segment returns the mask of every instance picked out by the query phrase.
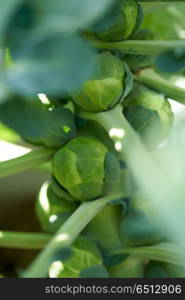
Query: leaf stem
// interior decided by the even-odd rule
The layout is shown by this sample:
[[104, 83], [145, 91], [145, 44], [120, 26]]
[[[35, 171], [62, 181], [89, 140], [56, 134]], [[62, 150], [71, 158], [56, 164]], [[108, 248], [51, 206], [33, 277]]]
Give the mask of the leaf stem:
[[1, 162], [0, 163], [0, 178], [2, 178], [19, 172], [33, 168], [46, 162], [50, 160], [54, 154], [56, 150], [57, 149], [51, 149], [41, 148], [39, 149], [33, 150], [26, 154], [16, 158], [9, 160]]
[[0, 248], [5, 248], [24, 249], [42, 249], [50, 239], [51, 237], [51, 235], [50, 234], [42, 233], [16, 232], [6, 231], [0, 231]]
[[116, 195], [112, 195], [98, 199], [94, 201], [85, 202], [79, 206], [79, 207], [58, 231], [50, 241], [46, 247], [38, 256], [28, 269], [23, 273], [22, 277], [27, 278], [37, 277], [38, 278], [47, 277], [48, 269], [54, 255], [63, 248], [69, 247], [85, 227], [102, 208], [108, 203], [116, 199], [121, 198], [121, 194]]
[[177, 86], [172, 82], [168, 80], [167, 80], [155, 72], [153, 69], [150, 68], [142, 70], [136, 74], [135, 75], [135, 80], [147, 86], [165, 94], [166, 97], [174, 99], [174, 100], [183, 104], [185, 104], [185, 89], [181, 88]]
[[173, 243], [169, 243], [163, 242], [165, 243], [160, 243], [153, 245], [149, 246], [133, 247], [124, 248], [120, 251], [112, 253], [113, 257], [114, 255], [127, 254], [132, 254], [137, 255], [145, 259], [154, 260], [169, 263], [178, 265], [185, 266], [185, 255], [184, 248], [182, 247], [178, 244]]
[[90, 41], [93, 46], [99, 49], [107, 49], [116, 51], [122, 53], [130, 54], [149, 55], [157, 55], [165, 51], [178, 48], [185, 48], [185, 41], [183, 40], [162, 41], [157, 41], [149, 40], [145, 41], [141, 40], [128, 40], [120, 42], [106, 42], [96, 39], [89, 38]]

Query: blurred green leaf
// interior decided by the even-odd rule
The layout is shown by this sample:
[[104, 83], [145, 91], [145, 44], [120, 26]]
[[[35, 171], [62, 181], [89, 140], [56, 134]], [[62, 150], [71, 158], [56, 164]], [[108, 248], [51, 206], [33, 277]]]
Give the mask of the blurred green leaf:
[[81, 0], [54, 0], [50, 1], [42, 0], [34, 0], [34, 4], [36, 7], [38, 14], [38, 24], [42, 30], [61, 32], [70, 32], [89, 25], [98, 19], [108, 10], [115, 0]]
[[147, 4], [146, 9], [144, 9], [144, 19], [143, 28], [145, 28], [151, 30], [154, 34], [154, 39], [157, 40], [167, 40], [180, 39], [184, 38], [185, 30], [185, 24], [184, 20], [185, 10], [185, 3], [180, 3], [176, 2], [174, 3], [154, 3], [156, 4], [151, 3]]
[[0, 41], [2, 42], [4, 39], [4, 33], [6, 30], [11, 18], [17, 9], [18, 9], [19, 5], [24, 1], [22, 0], [5, 0], [7, 1], [0, 0], [0, 8], [1, 6], [0, 13]]
[[18, 48], [16, 47], [12, 49], [12, 53], [14, 62], [7, 70], [5, 74], [7, 81], [14, 90], [19, 93], [29, 95], [33, 95], [36, 93], [46, 93], [54, 95], [61, 95], [61, 93], [66, 93], [67, 89], [79, 88], [77, 87], [92, 74], [93, 64], [93, 60], [91, 48], [77, 35], [70, 36], [58, 34], [50, 35], [41, 35], [35, 32], [25, 40], [22, 41]]

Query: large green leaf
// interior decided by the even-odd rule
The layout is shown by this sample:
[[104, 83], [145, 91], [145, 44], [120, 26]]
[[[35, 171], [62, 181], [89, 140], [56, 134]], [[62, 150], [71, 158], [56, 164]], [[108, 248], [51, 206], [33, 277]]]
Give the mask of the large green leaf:
[[23, 1], [24, 0], [5, 0], [7, 1], [0, 0], [0, 35], [0, 42], [1, 40], [1, 43], [4, 38], [4, 33], [6, 30], [10, 20], [13, 15], [19, 6]]
[[91, 49], [81, 38], [76, 35], [62, 35], [58, 33], [51, 35], [46, 34], [42, 35], [37, 32], [33, 32], [27, 39], [22, 41], [19, 47], [13, 48], [12, 53], [15, 62], [7, 69], [6, 74], [7, 81], [13, 89], [22, 94], [34, 95], [36, 93], [46, 93], [54, 95], [61, 95], [61, 93], [65, 93], [67, 89], [78, 88], [80, 84], [90, 76], [93, 68], [93, 59], [91, 55]]
[[81, 0], [54, 0], [50, 1], [42, 0], [34, 0], [34, 3], [37, 9], [38, 15], [38, 23], [41, 29], [45, 31], [46, 29], [51, 31], [63, 32], [67, 32], [75, 30], [89, 25], [94, 21], [100, 18], [110, 7], [115, 1], [115, 0]]
[[55, 147], [60, 146], [66, 142], [71, 138], [74, 137], [75, 131], [75, 127], [73, 114], [69, 110], [62, 107], [55, 108], [52, 110], [46, 110], [44, 106], [38, 100], [32, 101], [27, 101], [20, 99], [13, 99], [8, 101], [1, 105], [0, 110], [0, 119], [3, 123], [17, 132], [25, 139], [30, 142], [36, 144], [40, 145], [44, 145], [50, 147], [54, 146]]

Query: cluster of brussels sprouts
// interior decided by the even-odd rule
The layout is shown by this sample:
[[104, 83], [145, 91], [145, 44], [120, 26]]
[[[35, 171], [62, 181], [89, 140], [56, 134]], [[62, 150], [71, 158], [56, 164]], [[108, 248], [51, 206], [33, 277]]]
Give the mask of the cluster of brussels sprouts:
[[[159, 221], [151, 204], [139, 191], [135, 190], [134, 183], [132, 188], [133, 192], [127, 198], [124, 188], [126, 178], [123, 173], [128, 173], [129, 167], [124, 166], [124, 162], [120, 160], [110, 136], [100, 124], [78, 116], [78, 112], [85, 111], [95, 116], [111, 112], [113, 106], [119, 105], [123, 119], [125, 117], [141, 138], [146, 146], [155, 149], [168, 135], [173, 119], [169, 104], [163, 96], [141, 85], [135, 83], [131, 93], [124, 98], [125, 80], [125, 73], [124, 64], [116, 57], [109, 53], [102, 53], [97, 56], [98, 68], [92, 80], [84, 83], [81, 90], [70, 93], [71, 97], [68, 101], [74, 103], [74, 110], [77, 116], [75, 120], [76, 134], [57, 150], [52, 161], [52, 177], [49, 183], [43, 184], [38, 197], [36, 211], [43, 230], [47, 232], [56, 232], [73, 213], [80, 204], [86, 201], [92, 201], [115, 192], [119, 190], [123, 192], [123, 199], [118, 203], [108, 205], [90, 222], [72, 247], [72, 252], [67, 259], [61, 262], [60, 267], [56, 268], [57, 260], [52, 263], [49, 270], [49, 275], [59, 277], [94, 277], [97, 271], [99, 276], [106, 277], [111, 276], [115, 277], [126, 276], [127, 265], [133, 260], [132, 256], [125, 259], [111, 254], [117, 249], [118, 253], [125, 246], [131, 247], [152, 245], [165, 239], [165, 233], [161, 230]], [[144, 272], [142, 262], [136, 262], [139, 266], [140, 273]], [[153, 261], [146, 271], [146, 276], [150, 276], [150, 271]], [[117, 116], [112, 115], [115, 124]]]
[[[109, 134], [104, 126], [103, 118], [106, 114], [111, 113], [110, 127], [113, 119], [114, 126], [120, 117], [113, 114], [112, 109], [119, 104], [121, 116], [125, 117], [147, 147], [154, 149], [167, 137], [174, 119], [169, 104], [163, 95], [134, 82], [133, 87], [133, 78], [130, 78], [130, 72], [125, 62], [110, 52], [103, 51], [95, 56], [96, 66], [95, 71], [91, 79], [83, 83], [80, 89], [69, 91], [69, 96], [66, 102], [71, 103], [72, 107], [71, 114], [76, 114], [73, 127], [76, 128], [75, 136], [67, 139], [56, 152], [52, 161], [52, 179], [43, 185], [37, 198], [36, 211], [43, 230], [47, 232], [56, 232], [73, 213], [80, 204], [86, 201], [92, 201], [120, 190], [123, 194], [123, 198], [119, 201], [108, 205], [89, 223], [73, 245], [69, 257], [59, 263], [58, 259], [54, 260], [48, 271], [49, 277], [96, 277], [98, 272], [99, 277], [118, 277], [135, 276], [129, 269], [130, 264], [135, 266], [135, 275], [150, 277], [154, 274], [156, 268], [161, 268], [161, 276], [166, 276], [168, 267], [158, 266], [152, 261], [144, 268], [144, 263], [131, 256], [112, 255], [115, 251], [119, 252], [125, 247], [145, 246], [157, 243], [165, 239], [165, 234], [160, 228], [160, 223], [150, 202], [145, 199], [140, 192], [136, 190], [133, 183], [132, 191], [128, 196], [124, 190], [126, 175], [129, 170], [124, 161], [120, 161], [119, 155]], [[118, 13], [112, 22], [106, 23], [106, 15], [102, 21], [94, 25], [93, 29], [99, 38], [105, 41], [119, 41], [129, 38], [137, 32], [142, 18], [141, 8], [136, 1], [120, 0], [113, 9]], [[51, 108], [55, 109], [64, 106], [64, 101], [51, 99]], [[98, 121], [102, 118], [102, 122], [96, 122], [96, 116], [98, 116]], [[83, 112], [87, 113], [87, 117], [83, 117]]]
[[[0, 113], [9, 112], [9, 118], [2, 120], [5, 124], [17, 131], [26, 141], [33, 144], [56, 149], [52, 160], [51, 177], [41, 188], [36, 201], [36, 213], [43, 231], [54, 234], [70, 217], [80, 205], [86, 201], [92, 201], [119, 191], [124, 196], [117, 202], [111, 203], [99, 212], [83, 231], [72, 246], [70, 255], [63, 261], [53, 260], [48, 271], [49, 277], [96, 277], [98, 272], [99, 277], [109, 277], [144, 276], [142, 272], [146, 272], [146, 277], [152, 277], [159, 268], [162, 277], [169, 273], [169, 265], [156, 264], [152, 260], [147, 265], [131, 256], [112, 255], [117, 251], [118, 253], [125, 247], [147, 246], [166, 240], [165, 234], [160, 227], [160, 223], [151, 204], [135, 186], [127, 162], [123, 161], [124, 155], [124, 139], [121, 151], [110, 137], [115, 134], [128, 135], [123, 120], [126, 120], [146, 147], [153, 150], [168, 137], [173, 121], [173, 115], [166, 97], [135, 82], [127, 64], [122, 57], [112, 51], [101, 51], [94, 55], [95, 69], [91, 78], [83, 83], [78, 90], [69, 90], [67, 96], [61, 98], [49, 97], [48, 104], [40, 103], [37, 99], [38, 104], [19, 100], [24, 116], [24, 131], [17, 121], [15, 126], [13, 115], [18, 108], [11, 99], [1, 106]], [[93, 35], [106, 42], [116, 42], [134, 38], [140, 27], [142, 20], [142, 9], [136, 0], [118, 0], [106, 15], [88, 30]], [[130, 179], [131, 191], [125, 191], [128, 176]], [[130, 265], [134, 266], [137, 273], [128, 272]], [[106, 116], [108, 120], [108, 128], [112, 129], [111, 135], [105, 124]], [[114, 114], [114, 107], [119, 107], [119, 115]], [[128, 61], [137, 58], [130, 54]], [[31, 122], [35, 124], [35, 130], [29, 126]], [[121, 161], [119, 154], [123, 149], [123, 155]], [[13, 44], [13, 38], [10, 31], [9, 36]], [[110, 20], [110, 17], [114, 10], [114, 15]], [[124, 125], [120, 129], [120, 124]]]

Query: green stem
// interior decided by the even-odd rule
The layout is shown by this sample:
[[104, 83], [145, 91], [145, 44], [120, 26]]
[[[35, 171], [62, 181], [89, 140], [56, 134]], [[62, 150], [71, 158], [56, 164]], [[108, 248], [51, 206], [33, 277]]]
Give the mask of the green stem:
[[50, 160], [56, 151], [56, 149], [50, 149], [43, 148], [39, 149], [33, 150], [26, 154], [22, 156], [9, 160], [1, 162], [0, 163], [0, 178], [2, 178], [16, 173], [37, 167], [42, 164]]
[[26, 277], [30, 278], [35, 277], [39, 278], [40, 277], [47, 277], [48, 269], [54, 255], [63, 248], [69, 247], [80, 233], [99, 211], [109, 202], [121, 197], [119, 193], [118, 195], [112, 195], [105, 197], [101, 198], [97, 200], [83, 203], [72, 215], [66, 222], [57, 232], [54, 236], [50, 241], [46, 247], [38, 256], [35, 260], [23, 275], [22, 277]]
[[[148, 177], [152, 170], [151, 178], [154, 177], [158, 178], [159, 173], [166, 178], [166, 174], [161, 169], [160, 164], [148, 150], [142, 142], [139, 136], [130, 125], [126, 119], [122, 112], [122, 108], [118, 103], [114, 108], [104, 112], [96, 113], [90, 113], [83, 111], [79, 111], [79, 116], [96, 121], [102, 125], [115, 142], [115, 148], [119, 147], [119, 151], [116, 149], [118, 151], [120, 158], [124, 161], [126, 161], [132, 173], [135, 178], [136, 182], [143, 187], [143, 182], [148, 182]], [[116, 135], [116, 130], [122, 131], [122, 136], [121, 134]], [[114, 129], [115, 129], [115, 135], [111, 135]], [[159, 186], [163, 188], [162, 181]], [[157, 180], [156, 186], [159, 182]], [[142, 171], [142, 176], [140, 175]]]
[[136, 255], [141, 258], [149, 260], [154, 260], [178, 265], [185, 266], [185, 252], [183, 247], [178, 244], [172, 243], [160, 243], [153, 245], [149, 246], [135, 247], [123, 248], [121, 252], [116, 252], [112, 253], [112, 256], [123, 254]]
[[136, 74], [135, 75], [135, 80], [147, 86], [165, 94], [166, 97], [171, 98], [183, 104], [185, 104], [185, 89], [181, 88], [177, 86], [172, 82], [164, 78], [156, 73], [153, 69], [149, 68], [150, 69], [146, 69], [142, 70]]
[[137, 162], [139, 154], [141, 160], [142, 158], [151, 162], [152, 159], [148, 151], [143, 144], [139, 136], [130, 125], [124, 116], [122, 112], [122, 107], [118, 103], [114, 108], [104, 112], [96, 113], [90, 113], [83, 111], [79, 112], [80, 116], [89, 119], [96, 121], [102, 125], [113, 140], [115, 144], [115, 148], [119, 147], [118, 153], [119, 153], [121, 159], [125, 160], [130, 163], [134, 168], [133, 160], [134, 155]]
[[32, 233], [14, 232], [4, 231], [0, 231], [0, 248], [5, 248], [24, 249], [42, 249], [51, 238], [51, 236], [50, 234], [40, 233]]
[[149, 40], [145, 41], [141, 40], [128, 40], [120, 42], [106, 42], [96, 39], [92, 39], [88, 38], [93, 46], [99, 49], [106, 49], [116, 51], [122, 53], [130, 54], [149, 55], [157, 55], [161, 53], [162, 52], [174, 49], [181, 48], [185, 48], [185, 41], [183, 40], [163, 41], [157, 41]]

